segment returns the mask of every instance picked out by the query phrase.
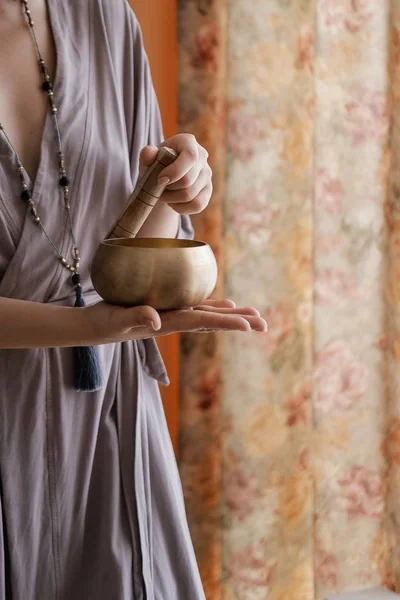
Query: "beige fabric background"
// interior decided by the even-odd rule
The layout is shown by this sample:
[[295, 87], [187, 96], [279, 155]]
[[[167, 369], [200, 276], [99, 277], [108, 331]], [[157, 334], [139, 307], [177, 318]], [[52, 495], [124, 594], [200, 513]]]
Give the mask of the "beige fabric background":
[[214, 171], [215, 194], [212, 207], [196, 221], [197, 237], [211, 242], [222, 264], [219, 291], [243, 304], [255, 304], [269, 320], [270, 335], [185, 336], [183, 344], [180, 464], [192, 531], [208, 600], [319, 600], [336, 591], [382, 584], [400, 590], [399, 520], [400, 516], [400, 135], [400, 1], [390, 0], [179, 0], [180, 76], [180, 127], [192, 131], [209, 150]]

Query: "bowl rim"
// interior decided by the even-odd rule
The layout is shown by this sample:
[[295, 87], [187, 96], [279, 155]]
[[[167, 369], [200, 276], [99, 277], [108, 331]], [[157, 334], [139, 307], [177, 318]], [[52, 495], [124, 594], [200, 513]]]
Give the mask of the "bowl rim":
[[[175, 238], [149, 238], [139, 237], [131, 238], [108, 238], [103, 240], [100, 245], [112, 247], [123, 247], [127, 248], [160, 250], [164, 249], [173, 250], [188, 250], [209, 247], [209, 244], [200, 240], [191, 240]], [[157, 242], [167, 242], [166, 246], [157, 246]], [[134, 245], [136, 241], [144, 242], [144, 244]], [[132, 241], [132, 246], [128, 243]], [[171, 241], [171, 245], [167, 244]]]

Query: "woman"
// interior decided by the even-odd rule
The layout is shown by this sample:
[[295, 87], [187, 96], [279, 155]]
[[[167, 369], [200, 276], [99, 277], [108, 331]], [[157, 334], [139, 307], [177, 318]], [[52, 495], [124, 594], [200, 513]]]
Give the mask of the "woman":
[[[158, 383], [168, 381], [153, 338], [176, 331], [221, 330], [265, 331], [266, 325], [254, 309], [236, 309], [232, 302], [208, 302], [192, 311], [177, 311], [161, 315], [148, 306], [123, 310], [100, 302], [91, 285], [88, 268], [94, 249], [123, 209], [141, 169], [152, 163], [162, 139], [160, 120], [138, 25], [125, 0], [47, 0], [0, 0], [0, 347], [0, 471], [1, 479], [0, 562], [0, 600], [133, 600], [196, 600], [204, 597], [187, 526], [179, 479], [158, 391]], [[168, 187], [140, 233], [144, 236], [192, 236], [188, 215], [204, 210], [211, 196], [211, 175], [206, 152], [191, 135], [178, 135], [164, 142], [178, 153], [178, 159], [160, 175]], [[103, 384], [91, 393], [74, 390], [73, 347], [98, 346]]]

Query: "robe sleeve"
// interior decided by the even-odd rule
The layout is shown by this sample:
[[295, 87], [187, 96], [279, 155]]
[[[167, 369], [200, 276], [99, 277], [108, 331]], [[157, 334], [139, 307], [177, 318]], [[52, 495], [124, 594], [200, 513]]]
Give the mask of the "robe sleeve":
[[[126, 0], [102, 0], [102, 8], [107, 31], [116, 77], [119, 82], [118, 87], [123, 95], [124, 109], [129, 147], [132, 184], [136, 183], [138, 176], [139, 153], [143, 147], [149, 144], [158, 146], [164, 139], [160, 111], [153, 84], [148, 59], [144, 48], [142, 33], [137, 18]], [[181, 215], [177, 238], [192, 239], [194, 233], [190, 217]]]
[[[139, 154], [142, 148], [148, 144], [157, 145], [163, 141], [162, 123], [159, 108], [152, 81], [147, 57], [144, 48], [141, 30], [136, 17], [126, 0], [90, 0], [97, 2], [102, 14], [101, 22], [106, 30], [106, 37], [108, 41], [110, 57], [113, 65], [117, 93], [121, 93], [124, 108], [123, 112], [125, 121], [123, 129], [126, 133], [130, 160], [130, 169], [133, 189], [138, 177]], [[144, 371], [160, 383], [168, 385], [169, 381], [164, 363], [154, 338], [137, 341], [138, 348]], [[181, 216], [177, 238], [193, 239], [193, 229], [190, 218], [186, 216]]]

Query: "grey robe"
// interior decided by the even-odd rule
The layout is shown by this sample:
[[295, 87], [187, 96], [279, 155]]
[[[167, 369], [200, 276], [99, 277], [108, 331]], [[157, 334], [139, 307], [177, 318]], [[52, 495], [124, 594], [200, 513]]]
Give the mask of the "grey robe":
[[[0, 600], [19, 600], [198, 600], [204, 597], [188, 529], [179, 477], [158, 390], [158, 381], [167, 381], [163, 364], [154, 341], [100, 346], [104, 383], [101, 392], [88, 394], [73, 391], [72, 349], [4, 350], [0, 352], [0, 474], [1, 478], [0, 549]], [[99, 300], [91, 285], [88, 268], [93, 252], [123, 207], [136, 182], [139, 150], [148, 143], [158, 143], [162, 137], [159, 115], [138, 25], [125, 0], [48, 0], [57, 54], [55, 89], [68, 172], [71, 179], [71, 204], [78, 242], [81, 249], [83, 286], [88, 304]], [[0, 296], [63, 305], [73, 305], [73, 291], [65, 270], [56, 261], [49, 245], [19, 198], [20, 188], [13, 155], [4, 138], [0, 135]], [[40, 164], [33, 192], [42, 221], [66, 256], [70, 256], [71, 247], [58, 179], [56, 138], [50, 115], [44, 129]], [[181, 237], [192, 233], [188, 220], [182, 218]]]

